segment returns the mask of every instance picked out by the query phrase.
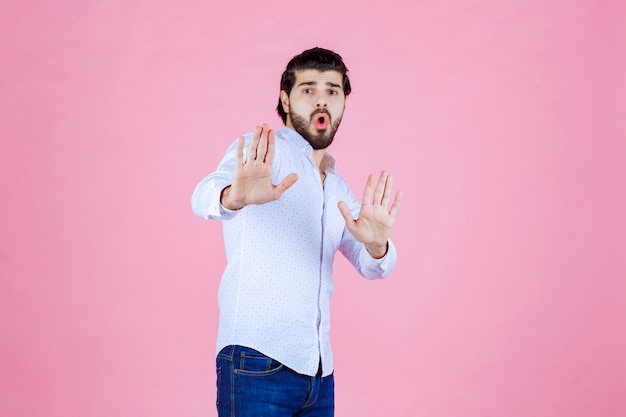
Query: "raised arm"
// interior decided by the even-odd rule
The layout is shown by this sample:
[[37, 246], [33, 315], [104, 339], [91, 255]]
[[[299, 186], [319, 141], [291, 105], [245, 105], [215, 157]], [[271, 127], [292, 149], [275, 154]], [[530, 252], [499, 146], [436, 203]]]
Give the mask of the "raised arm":
[[242, 135], [236, 143], [231, 146], [215, 171], [206, 176], [196, 187], [191, 198], [192, 209], [195, 214], [206, 219], [214, 219], [225, 220], [233, 217], [237, 210], [249, 204], [260, 204], [278, 199], [297, 179], [297, 174], [289, 174], [276, 187], [271, 183], [272, 175], [272, 164], [275, 152], [275, 135], [265, 124], [256, 128], [249, 137], [249, 141], [244, 160], [244, 150], [246, 139]]

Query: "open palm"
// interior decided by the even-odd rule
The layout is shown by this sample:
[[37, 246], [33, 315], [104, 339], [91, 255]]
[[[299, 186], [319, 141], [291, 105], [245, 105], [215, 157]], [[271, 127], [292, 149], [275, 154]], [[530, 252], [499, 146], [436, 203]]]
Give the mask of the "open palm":
[[274, 131], [269, 129], [268, 124], [255, 128], [250, 142], [248, 146], [246, 158], [243, 158], [245, 137], [240, 137], [237, 146], [235, 166], [231, 185], [225, 189], [222, 195], [222, 204], [229, 209], [239, 209], [251, 204], [262, 204], [277, 200], [290, 187], [298, 180], [295, 173], [290, 174], [277, 185], [272, 185], [272, 165], [275, 153], [275, 136]]
[[345, 202], [340, 202], [338, 206], [346, 222], [347, 228], [356, 240], [363, 243], [372, 256], [379, 258], [386, 254], [387, 242], [391, 233], [402, 196], [402, 192], [397, 192], [391, 207], [389, 205], [392, 193], [392, 177], [384, 170], [380, 175], [375, 188], [373, 190], [374, 178], [373, 174], [369, 176], [363, 194], [362, 206], [357, 219], [353, 219], [349, 208]]

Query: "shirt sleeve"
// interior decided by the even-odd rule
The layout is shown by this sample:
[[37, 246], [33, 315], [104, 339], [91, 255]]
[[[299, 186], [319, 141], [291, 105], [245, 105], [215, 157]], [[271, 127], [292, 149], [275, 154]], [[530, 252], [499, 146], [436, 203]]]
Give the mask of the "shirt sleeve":
[[191, 202], [192, 209], [195, 215], [208, 219], [227, 220], [234, 217], [239, 212], [236, 210], [230, 210], [222, 206], [220, 201], [222, 190], [232, 183], [232, 177], [236, 155], [236, 148], [237, 142], [235, 142], [229, 148], [215, 171], [205, 177], [196, 187], [192, 195]]
[[387, 277], [391, 272], [395, 266], [397, 255], [395, 247], [392, 241], [388, 239], [388, 249], [386, 255], [382, 258], [378, 259], [372, 258], [363, 245], [363, 248], [360, 252], [360, 257], [359, 262], [361, 275], [368, 279], [383, 278]]

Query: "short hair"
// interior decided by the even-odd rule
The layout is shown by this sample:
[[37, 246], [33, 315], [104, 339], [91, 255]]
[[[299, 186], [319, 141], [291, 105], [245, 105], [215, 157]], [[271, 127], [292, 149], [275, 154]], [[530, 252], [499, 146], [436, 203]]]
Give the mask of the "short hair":
[[[340, 55], [330, 50], [316, 47], [304, 51], [300, 54], [293, 57], [289, 62], [281, 77], [280, 86], [280, 91], [284, 91], [289, 95], [295, 83], [296, 75], [296, 71], [301, 70], [312, 69], [322, 71], [336, 71], [342, 74], [343, 80], [342, 84], [344, 95], [347, 96], [351, 93], [351, 85], [347, 74], [348, 70]], [[285, 124], [287, 119], [287, 114], [284, 109], [279, 95], [278, 104], [276, 110]]]

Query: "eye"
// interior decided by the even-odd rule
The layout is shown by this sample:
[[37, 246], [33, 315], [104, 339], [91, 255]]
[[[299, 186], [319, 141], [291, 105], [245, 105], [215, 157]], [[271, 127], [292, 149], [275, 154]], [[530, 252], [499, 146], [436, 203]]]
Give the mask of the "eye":
[[338, 93], [338, 91], [334, 90], [330, 90], [329, 94], [332, 95], [337, 95]]
[[312, 91], [313, 90], [309, 88], [305, 88], [303, 91], [304, 94], [310, 94]]

